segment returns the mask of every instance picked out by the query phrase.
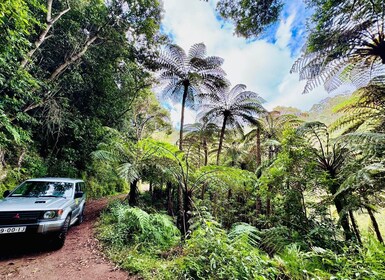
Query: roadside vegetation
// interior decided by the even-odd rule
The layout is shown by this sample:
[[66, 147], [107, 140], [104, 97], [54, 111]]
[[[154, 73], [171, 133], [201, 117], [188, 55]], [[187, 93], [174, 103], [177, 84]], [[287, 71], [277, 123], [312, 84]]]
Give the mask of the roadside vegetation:
[[[384, 81], [385, 71], [385, 15], [383, 1], [306, 1], [315, 13], [309, 20], [309, 38], [302, 54], [291, 69], [307, 82], [303, 92], [311, 92], [316, 86], [324, 86], [327, 91], [333, 92], [347, 85], [354, 89], [350, 97], [346, 96], [326, 111], [335, 113], [332, 124], [323, 122], [298, 110], [281, 106], [270, 112], [263, 107], [263, 93], [250, 92], [244, 84], [230, 85], [222, 66], [225, 59], [209, 55], [203, 42], [195, 44], [187, 51], [169, 41], [161, 32], [162, 5], [156, 0], [135, 1], [69, 0], [5, 0], [0, 9], [0, 191], [13, 187], [25, 178], [43, 176], [79, 177], [88, 182], [88, 194], [95, 198], [117, 193], [127, 193], [126, 201], [112, 203], [101, 216], [97, 226], [97, 235], [107, 255], [120, 267], [148, 279], [385, 279], [384, 223], [385, 149]], [[277, 19], [282, 6], [277, 0], [265, 5], [260, 1], [221, 1], [217, 4], [220, 15], [234, 20], [237, 35], [253, 39]], [[180, 128], [177, 134], [172, 126], [169, 113], [163, 106], [167, 97], [181, 104]], [[185, 124], [185, 110], [189, 107], [198, 111], [197, 123]], [[148, 184], [148, 191], [140, 192], [140, 184]], [[156, 84], [160, 94], [156, 95], [152, 90]]]

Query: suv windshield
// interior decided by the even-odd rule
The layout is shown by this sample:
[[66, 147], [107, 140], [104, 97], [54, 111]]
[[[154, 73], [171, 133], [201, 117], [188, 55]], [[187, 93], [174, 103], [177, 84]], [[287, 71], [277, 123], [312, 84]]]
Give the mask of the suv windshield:
[[72, 196], [73, 192], [73, 183], [55, 182], [51, 182], [31, 181], [27, 181], [22, 184], [16, 189], [12, 192], [11, 197], [68, 197]]

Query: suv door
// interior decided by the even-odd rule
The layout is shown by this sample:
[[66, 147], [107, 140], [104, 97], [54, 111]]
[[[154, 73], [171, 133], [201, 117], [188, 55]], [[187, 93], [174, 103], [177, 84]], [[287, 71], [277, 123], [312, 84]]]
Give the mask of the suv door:
[[[84, 194], [83, 197], [79, 198], [74, 198], [75, 202], [75, 206], [73, 210], [73, 217], [77, 217], [79, 214], [81, 210], [82, 201], [84, 200]], [[74, 197], [75, 195], [75, 194], [83, 191], [83, 187], [81, 182], [75, 184], [75, 192]]]

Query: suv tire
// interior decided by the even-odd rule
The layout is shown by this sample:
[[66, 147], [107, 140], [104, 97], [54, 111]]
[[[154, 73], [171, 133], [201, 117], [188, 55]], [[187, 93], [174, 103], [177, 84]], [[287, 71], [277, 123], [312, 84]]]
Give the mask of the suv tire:
[[65, 220], [65, 221], [61, 230], [53, 236], [52, 242], [53, 248], [57, 250], [62, 248], [65, 242], [66, 236], [68, 232], [68, 230], [70, 226], [71, 217], [72, 216], [68, 215]]

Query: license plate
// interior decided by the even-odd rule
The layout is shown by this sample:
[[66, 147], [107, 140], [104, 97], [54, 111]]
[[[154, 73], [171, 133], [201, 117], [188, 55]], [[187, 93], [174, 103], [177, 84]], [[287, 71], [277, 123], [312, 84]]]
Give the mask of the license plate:
[[25, 232], [26, 230], [26, 226], [22, 226], [24, 227], [14, 227], [0, 228], [0, 234], [4, 234], [17, 233]]

